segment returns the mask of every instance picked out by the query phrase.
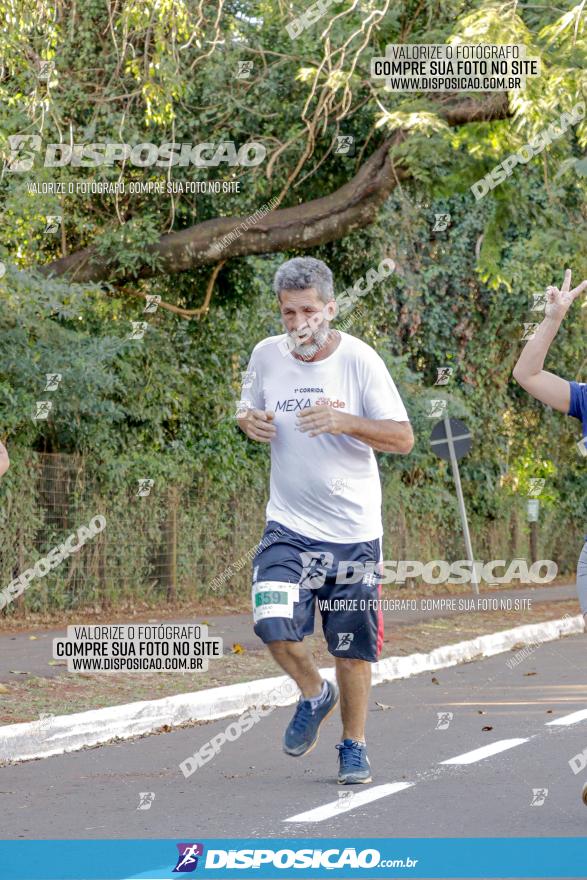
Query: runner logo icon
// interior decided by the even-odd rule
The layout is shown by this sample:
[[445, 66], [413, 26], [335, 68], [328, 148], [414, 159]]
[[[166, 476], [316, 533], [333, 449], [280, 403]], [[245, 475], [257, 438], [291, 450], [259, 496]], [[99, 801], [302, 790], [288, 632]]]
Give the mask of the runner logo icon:
[[348, 651], [354, 638], [354, 633], [337, 633], [338, 639], [338, 643], [336, 649], [338, 651]]
[[179, 853], [178, 860], [173, 872], [194, 872], [198, 863], [198, 858], [203, 855], [204, 848], [202, 843], [178, 843], [177, 846]]
[[328, 569], [332, 567], [334, 560], [333, 554], [329, 552], [301, 552], [300, 555], [303, 567], [300, 578], [299, 585], [309, 589], [317, 589], [323, 586], [327, 575]]

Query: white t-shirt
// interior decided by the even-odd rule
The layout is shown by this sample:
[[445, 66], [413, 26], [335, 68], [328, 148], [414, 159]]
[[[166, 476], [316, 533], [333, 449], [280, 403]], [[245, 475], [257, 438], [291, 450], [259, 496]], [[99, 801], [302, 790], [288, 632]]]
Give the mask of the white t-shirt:
[[366, 444], [345, 434], [310, 437], [296, 428], [296, 417], [302, 409], [327, 402], [342, 412], [372, 419], [409, 420], [398, 391], [381, 357], [367, 343], [339, 330], [341, 338], [336, 350], [325, 359], [315, 362], [298, 360], [291, 353], [283, 354], [279, 344], [285, 340], [286, 334], [267, 338], [256, 345], [252, 354], [240, 398], [257, 409], [274, 411], [277, 434], [271, 442], [271, 466], [270, 497], [266, 511], [267, 520], [274, 520], [307, 537], [341, 543], [351, 543], [372, 540], [382, 535], [381, 506], [381, 489], [377, 464], [373, 450]]

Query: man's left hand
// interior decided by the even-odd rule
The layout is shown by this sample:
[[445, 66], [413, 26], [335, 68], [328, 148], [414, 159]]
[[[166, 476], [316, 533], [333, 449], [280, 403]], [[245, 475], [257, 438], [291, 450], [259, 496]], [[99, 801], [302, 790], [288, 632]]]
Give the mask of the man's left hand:
[[328, 406], [321, 405], [309, 407], [303, 410], [297, 417], [297, 428], [302, 432], [307, 433], [311, 437], [326, 433], [336, 435], [347, 432], [349, 419], [349, 415], [341, 412]]

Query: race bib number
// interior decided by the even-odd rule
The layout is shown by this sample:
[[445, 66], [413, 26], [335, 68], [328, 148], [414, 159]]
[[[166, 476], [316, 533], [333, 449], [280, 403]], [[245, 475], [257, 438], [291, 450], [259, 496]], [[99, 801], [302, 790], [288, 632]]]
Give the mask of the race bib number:
[[260, 581], [253, 584], [253, 614], [255, 622], [272, 617], [293, 618], [293, 612], [294, 602], [299, 601], [299, 586], [284, 582]]

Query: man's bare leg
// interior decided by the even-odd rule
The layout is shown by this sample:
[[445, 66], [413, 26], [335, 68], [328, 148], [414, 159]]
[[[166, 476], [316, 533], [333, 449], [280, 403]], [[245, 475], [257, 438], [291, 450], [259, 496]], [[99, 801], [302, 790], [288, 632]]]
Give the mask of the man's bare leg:
[[323, 681], [314, 660], [310, 649], [305, 641], [273, 641], [266, 643], [273, 658], [286, 673], [297, 683], [305, 700], [317, 697], [321, 691]]
[[371, 664], [365, 660], [335, 657], [337, 679], [340, 690], [340, 702], [343, 727], [342, 739], [350, 739], [366, 743], [365, 731], [371, 682]]
[[[294, 757], [299, 757], [311, 751], [317, 743], [321, 725], [334, 712], [338, 702], [338, 689], [332, 684], [323, 682], [308, 645], [303, 642], [286, 641], [269, 641], [268, 646], [273, 657], [280, 666], [296, 683], [301, 690], [303, 699], [299, 701], [294, 714], [284, 734], [283, 747], [285, 752]], [[311, 700], [309, 712], [306, 702]]]

